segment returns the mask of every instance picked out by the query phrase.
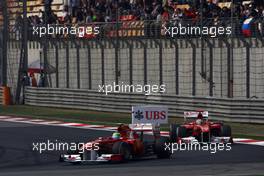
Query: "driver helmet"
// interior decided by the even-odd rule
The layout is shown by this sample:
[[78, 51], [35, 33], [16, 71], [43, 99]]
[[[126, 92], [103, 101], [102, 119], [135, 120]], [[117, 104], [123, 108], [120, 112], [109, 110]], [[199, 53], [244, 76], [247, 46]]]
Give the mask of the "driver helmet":
[[121, 136], [120, 133], [116, 132], [114, 132], [112, 136], [113, 139], [120, 139]]
[[117, 130], [123, 138], [126, 137], [128, 137], [128, 133], [130, 130], [129, 126], [127, 125], [121, 124], [118, 128]]
[[201, 125], [202, 123], [202, 119], [197, 119], [196, 122], [196, 124]]

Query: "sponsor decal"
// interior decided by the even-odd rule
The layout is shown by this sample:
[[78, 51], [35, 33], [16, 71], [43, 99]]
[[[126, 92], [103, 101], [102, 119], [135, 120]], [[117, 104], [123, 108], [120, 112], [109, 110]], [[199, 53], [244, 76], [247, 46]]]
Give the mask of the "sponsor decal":
[[160, 124], [164, 124], [168, 123], [168, 108], [164, 106], [133, 106], [132, 109], [132, 122], [133, 124], [138, 123], [143, 123]]

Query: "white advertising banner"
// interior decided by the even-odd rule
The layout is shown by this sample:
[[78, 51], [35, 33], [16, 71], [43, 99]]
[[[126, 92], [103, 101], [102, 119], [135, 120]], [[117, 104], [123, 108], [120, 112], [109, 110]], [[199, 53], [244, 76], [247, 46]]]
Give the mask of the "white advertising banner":
[[132, 124], [143, 124], [141, 123], [147, 124], [145, 123], [152, 124], [164, 124], [168, 123], [168, 108], [164, 106], [133, 106], [132, 109]]

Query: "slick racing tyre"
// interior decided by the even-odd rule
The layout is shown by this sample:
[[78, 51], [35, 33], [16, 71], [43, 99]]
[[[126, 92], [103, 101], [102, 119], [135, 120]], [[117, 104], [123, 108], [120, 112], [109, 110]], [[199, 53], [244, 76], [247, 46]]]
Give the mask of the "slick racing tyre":
[[186, 128], [179, 125], [173, 124], [171, 124], [170, 129], [170, 141], [173, 142], [177, 142], [177, 140], [178, 138], [182, 138], [187, 137], [187, 132]]
[[170, 127], [170, 133], [169, 134], [171, 143], [172, 142], [177, 142], [178, 135], [177, 132], [177, 128], [180, 127], [179, 125], [175, 124], [171, 124]]
[[200, 142], [209, 143], [210, 141], [210, 133], [206, 132], [205, 133], [201, 133], [200, 135], [200, 139], [197, 141]]
[[232, 133], [231, 135], [232, 131], [231, 133], [231, 127], [228, 125], [222, 125], [221, 128], [221, 132], [220, 133], [222, 137], [231, 137]]
[[125, 142], [119, 141], [120, 142], [115, 142], [113, 145], [112, 150], [113, 154], [119, 154], [123, 156], [123, 161], [126, 161], [130, 159], [131, 157], [131, 148], [129, 144]]
[[187, 129], [184, 127], [181, 126], [177, 128], [176, 133], [177, 131], [177, 136], [181, 138], [187, 137]]
[[161, 138], [157, 140], [154, 145], [155, 145], [154, 148], [155, 148], [155, 152], [158, 158], [162, 159], [166, 158], [170, 158], [171, 154], [171, 152], [168, 148], [167, 150], [166, 147], [165, 143], [167, 143], [168, 144], [170, 140], [167, 138]]

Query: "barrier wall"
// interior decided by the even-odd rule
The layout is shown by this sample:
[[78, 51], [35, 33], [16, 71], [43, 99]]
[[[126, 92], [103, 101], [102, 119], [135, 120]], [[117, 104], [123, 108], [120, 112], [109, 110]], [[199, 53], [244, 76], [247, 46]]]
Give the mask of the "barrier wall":
[[106, 95], [97, 91], [77, 89], [68, 89], [46, 88], [39, 88], [27, 87], [25, 93], [25, 104], [27, 105], [51, 107], [67, 108], [91, 110], [114, 112], [118, 112], [131, 113], [131, 106], [136, 105], [164, 105], [169, 107], [169, 116], [183, 117], [183, 111], [194, 111], [198, 109], [203, 109], [209, 111], [209, 115], [211, 119], [235, 122], [258, 123], [264, 123], [264, 100], [248, 99], [234, 99], [210, 97], [206, 98], [202, 97], [197, 97], [185, 96], [187, 97], [172, 95], [154, 95], [148, 96], [141, 94], [129, 93], [114, 93]]

